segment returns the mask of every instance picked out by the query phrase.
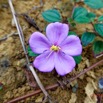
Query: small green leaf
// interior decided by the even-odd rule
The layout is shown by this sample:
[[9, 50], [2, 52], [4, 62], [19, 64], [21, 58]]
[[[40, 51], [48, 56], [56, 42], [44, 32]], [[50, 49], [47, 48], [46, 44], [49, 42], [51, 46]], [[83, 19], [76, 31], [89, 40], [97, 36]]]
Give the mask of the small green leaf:
[[73, 31], [69, 31], [68, 35], [78, 35]]
[[93, 21], [96, 16], [95, 14], [91, 12], [89, 14], [88, 12], [85, 8], [81, 7], [76, 7], [74, 10], [72, 18], [77, 22], [80, 23], [88, 23], [92, 21]]
[[31, 49], [29, 45], [27, 49], [28, 51], [28, 55], [34, 57], [38, 56], [39, 54], [34, 53]]
[[67, 19], [69, 24], [74, 27], [76, 26], [76, 25], [75, 21], [71, 18], [69, 18]]
[[69, 23], [71, 23], [75, 21], [71, 18], [69, 18], [67, 19]]
[[75, 56], [73, 57], [76, 63], [79, 64], [81, 61], [82, 60], [82, 56], [80, 54], [79, 56]]
[[72, 18], [75, 19], [82, 16], [87, 15], [88, 11], [86, 9], [82, 7], [76, 7], [74, 10]]
[[103, 0], [84, 0], [84, 3], [90, 7], [94, 9], [98, 9], [103, 8]]
[[73, 2], [80, 2], [82, 0], [70, 0]]
[[85, 16], [87, 17], [91, 20], [89, 21], [93, 21], [95, 19], [96, 15], [94, 13], [90, 12]]
[[98, 19], [99, 23], [101, 21], [103, 21], [103, 15], [101, 16], [99, 16]]
[[79, 23], [89, 23], [90, 21], [90, 19], [88, 17], [84, 16], [80, 16], [76, 18], [75, 21]]
[[75, 0], [75, 2], [80, 2], [82, 0]]
[[49, 9], [51, 10], [47, 10], [42, 13], [42, 15], [45, 21], [46, 20], [48, 22], [55, 22], [63, 20], [62, 19], [60, 13], [59, 14], [58, 10], [54, 9]]
[[95, 37], [95, 34], [90, 32], [86, 32], [82, 35], [81, 39], [83, 46], [87, 46], [89, 44], [94, 41]]
[[95, 55], [97, 55], [103, 53], [103, 41], [96, 41], [93, 45], [93, 50]]
[[4, 89], [2, 88], [4, 87], [0, 86], [0, 90]]
[[99, 23], [100, 24], [94, 24], [94, 27], [96, 31], [99, 35], [103, 37], [103, 24]]

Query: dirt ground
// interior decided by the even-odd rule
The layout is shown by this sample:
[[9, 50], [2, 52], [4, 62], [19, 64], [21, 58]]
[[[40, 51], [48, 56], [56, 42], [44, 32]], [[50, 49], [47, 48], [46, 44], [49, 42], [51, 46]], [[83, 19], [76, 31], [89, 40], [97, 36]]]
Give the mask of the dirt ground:
[[[27, 76], [24, 69], [22, 68], [25, 63], [25, 58], [23, 50], [18, 35], [13, 35], [9, 37], [8, 38], [8, 39], [0, 41], [0, 83], [3, 83], [1, 84], [0, 85], [1, 89], [0, 90], [0, 103], [4, 103], [17, 97], [24, 96], [22, 95], [28, 94], [36, 90], [38, 87], [34, 88], [30, 86], [27, 80]], [[49, 90], [48, 92], [53, 99], [54, 100], [58, 103], [97, 103], [97, 96], [93, 93], [95, 92], [99, 92], [100, 90], [98, 87], [98, 82], [99, 78], [103, 77], [103, 65], [101, 65], [91, 70], [74, 81], [73, 81], [69, 87], [65, 87], [64, 89], [60, 87], [57, 87], [57, 88], [53, 90]], [[16, 11], [19, 18], [20, 23], [22, 27], [25, 39], [25, 41], [28, 45], [28, 40], [31, 34], [37, 30], [27, 22], [21, 14], [26, 13], [28, 13], [29, 16], [34, 19], [34, 20], [38, 26], [43, 32], [44, 33], [45, 28], [48, 23], [43, 19], [41, 13], [46, 10], [48, 9], [55, 8], [59, 10], [64, 20], [71, 15], [73, 6], [70, 0], [46, 0], [42, 1], [44, 2], [43, 6], [36, 9], [35, 10], [35, 6], [40, 6], [40, 1], [38, 0], [13, 0], [13, 3]], [[15, 25], [7, 0], [0, 0], [0, 39], [4, 37], [17, 32]], [[92, 55], [91, 45], [90, 45], [86, 47], [83, 47], [82, 59], [81, 63], [77, 65], [75, 69], [69, 74], [66, 76], [68, 79], [93, 64], [102, 59], [102, 57], [98, 58], [99, 59], [94, 58], [93, 53]], [[51, 73], [42, 73], [36, 70], [36, 71], [42, 82], [44, 86], [52, 85], [53, 84], [57, 83], [57, 80], [62, 80], [62, 77], [58, 76], [53, 70]], [[44, 96], [42, 93], [40, 93], [24, 100], [17, 102], [20, 103], [42, 103], [42, 100]], [[77, 24], [75, 29], [74, 30], [78, 35], [79, 36], [87, 29], [91, 31], [94, 28], [89, 24]], [[103, 9], [99, 10], [93, 10], [89, 9], [97, 14], [97, 16], [102, 14], [103, 10]], [[78, 85], [78, 89], [74, 89], [75, 85]], [[30, 58], [31, 63], [34, 59], [30, 57]]]

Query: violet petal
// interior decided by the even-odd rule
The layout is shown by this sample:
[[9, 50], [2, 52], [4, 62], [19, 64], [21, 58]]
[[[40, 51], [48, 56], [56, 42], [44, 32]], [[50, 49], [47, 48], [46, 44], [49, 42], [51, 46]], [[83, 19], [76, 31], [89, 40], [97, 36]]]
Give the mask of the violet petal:
[[58, 53], [55, 58], [55, 68], [58, 74], [62, 76], [66, 75], [67, 74], [73, 70], [76, 64], [73, 58], [74, 57], [72, 57], [61, 52], [58, 52]]
[[82, 47], [79, 37], [72, 35], [70, 36], [69, 36], [64, 40], [66, 41], [63, 41], [60, 45], [61, 49], [64, 53], [72, 56], [76, 56], [81, 54], [82, 52]]
[[29, 44], [32, 51], [39, 54], [44, 52], [44, 51], [49, 49], [50, 48], [50, 44], [48, 40], [42, 33], [38, 32], [34, 32], [31, 36], [29, 40]]
[[33, 63], [34, 67], [36, 67], [39, 71], [44, 72], [51, 72], [54, 68], [54, 52], [47, 51], [37, 57], [35, 59]]
[[67, 24], [62, 24], [64, 23], [55, 22], [57, 23], [52, 23], [47, 26], [46, 30], [46, 34], [48, 38], [51, 42], [51, 43], [55, 45], [59, 44], [67, 37], [68, 33], [68, 31], [69, 29]]

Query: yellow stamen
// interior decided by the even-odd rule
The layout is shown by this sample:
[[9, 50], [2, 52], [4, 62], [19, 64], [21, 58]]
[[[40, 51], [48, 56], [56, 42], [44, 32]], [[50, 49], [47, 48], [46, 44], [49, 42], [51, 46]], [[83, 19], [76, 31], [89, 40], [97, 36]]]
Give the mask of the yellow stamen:
[[60, 47], [53, 45], [52, 45], [50, 49], [50, 50], [57, 51], [61, 48]]

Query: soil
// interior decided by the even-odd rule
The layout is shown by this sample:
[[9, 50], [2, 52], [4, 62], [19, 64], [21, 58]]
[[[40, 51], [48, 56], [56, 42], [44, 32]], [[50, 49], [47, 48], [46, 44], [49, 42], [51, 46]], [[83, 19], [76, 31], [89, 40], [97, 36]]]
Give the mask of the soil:
[[[9, 36], [12, 33], [17, 33], [17, 32], [14, 21], [12, 17], [11, 11], [9, 6], [7, 0], [0, 0], [0, 38], [7, 36], [9, 37], [7, 39], [0, 41], [0, 103], [4, 103], [17, 97], [19, 97], [32, 92], [40, 88], [38, 87], [32, 87], [29, 82], [28, 83], [27, 76], [28, 76], [22, 66], [26, 63], [25, 58], [23, 50], [18, 35]], [[101, 65], [91, 70], [77, 79], [71, 83], [69, 87], [67, 85], [65, 88], [57, 87], [57, 88], [53, 90], [49, 90], [48, 92], [53, 99], [54, 100], [58, 103], [97, 103], [97, 97], [98, 96], [94, 95], [95, 90], [97, 92], [101, 91], [98, 87], [98, 82], [99, 78], [103, 77], [103, 65]], [[48, 23], [44, 20], [41, 14], [44, 11], [53, 8], [55, 8], [59, 10], [64, 21], [65, 21], [67, 17], [70, 17], [72, 13], [73, 5], [71, 1], [69, 0], [45, 0], [43, 1], [44, 3], [42, 7], [40, 7], [40, 1], [38, 0], [13, 0], [13, 3], [16, 11], [19, 18], [20, 23], [22, 27], [25, 39], [26, 45], [28, 44], [28, 40], [31, 34], [37, 30], [27, 22], [21, 14], [26, 13], [28, 13], [29, 16], [34, 19], [34, 20], [38, 26], [43, 32], [45, 35], [45, 27], [46, 27]], [[81, 63], [77, 65], [75, 69], [69, 74], [65, 77], [69, 80], [69, 78], [70, 78], [91, 65], [102, 59], [102, 57], [98, 58], [99, 59], [94, 58], [92, 51], [92, 46], [90, 45], [86, 47], [83, 47], [82, 59]], [[44, 86], [46, 86], [54, 84], [59, 80], [59, 81], [63, 80], [63, 77], [58, 76], [54, 70], [50, 73], [42, 73], [37, 70], [36, 71], [37, 73]], [[42, 103], [42, 100], [44, 97], [43, 93], [39, 93], [41, 94], [38, 94], [20, 101], [17, 103]], [[77, 24], [75, 28], [73, 29], [78, 35], [79, 36], [87, 29], [91, 31], [93, 29], [92, 25], [88, 24]], [[96, 13], [98, 17], [101, 13], [102, 15], [103, 9], [99, 10], [93, 10], [89, 8], [88, 9]], [[32, 62], [34, 58], [30, 57], [30, 61]], [[74, 85], [78, 85], [77, 89]], [[37, 6], [40, 8], [35, 8], [35, 6]]]

